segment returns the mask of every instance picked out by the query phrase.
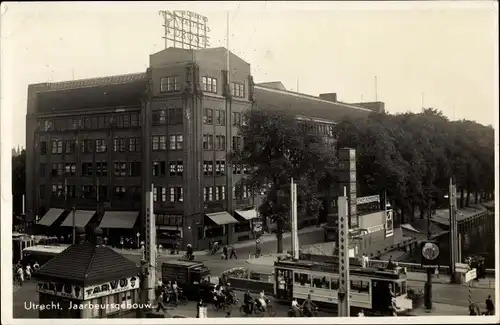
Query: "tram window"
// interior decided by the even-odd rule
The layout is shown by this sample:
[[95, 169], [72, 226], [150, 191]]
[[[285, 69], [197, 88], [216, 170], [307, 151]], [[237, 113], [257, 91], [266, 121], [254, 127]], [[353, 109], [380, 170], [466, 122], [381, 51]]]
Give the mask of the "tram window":
[[351, 290], [355, 291], [360, 292], [360, 293], [369, 292], [369, 282], [367, 281], [351, 281]]
[[402, 281], [404, 282], [401, 282], [401, 286], [402, 290], [401, 291], [402, 295], [406, 294], [407, 292], [407, 285], [406, 281]]
[[297, 285], [309, 287], [311, 284], [311, 279], [309, 275], [307, 274], [299, 273], [297, 274], [296, 272], [295, 277], [295, 283], [293, 284]]
[[[312, 276], [312, 283], [313, 287], [320, 288], [324, 288], [329, 289], [329, 287], [328, 282], [327, 282], [325, 277], [317, 276]], [[325, 285], [326, 282], [326, 287]]]
[[395, 296], [400, 296], [401, 294], [402, 289], [400, 283], [396, 282], [394, 284], [394, 292]]
[[339, 286], [339, 279], [331, 279], [331, 290], [338, 290]]

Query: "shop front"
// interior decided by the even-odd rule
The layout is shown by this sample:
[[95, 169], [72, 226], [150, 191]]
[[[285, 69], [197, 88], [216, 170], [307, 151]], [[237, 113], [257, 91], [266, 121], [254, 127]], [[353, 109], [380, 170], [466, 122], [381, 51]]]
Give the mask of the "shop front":
[[[244, 241], [256, 238], [260, 235], [259, 231], [262, 232], [262, 222], [260, 222], [256, 209], [252, 207], [253, 208], [242, 209], [234, 211], [234, 216], [238, 221], [234, 228], [235, 236], [236, 241]], [[258, 229], [260, 224], [260, 230]], [[257, 229], [257, 232], [254, 230]]]
[[131, 261], [106, 246], [102, 245], [102, 231], [98, 230], [93, 236], [86, 235], [93, 238], [88, 242], [84, 241], [85, 235], [82, 228], [75, 244], [70, 246], [41, 267], [39, 271], [35, 273], [40, 305], [49, 306], [39, 310], [39, 318], [93, 318], [126, 317], [137, 312], [139, 300], [139, 268]]
[[183, 216], [179, 214], [179, 215], [155, 213], [156, 222], [157, 240], [157, 244], [161, 245], [165, 248], [174, 248], [176, 244], [180, 245], [182, 248], [184, 245]]

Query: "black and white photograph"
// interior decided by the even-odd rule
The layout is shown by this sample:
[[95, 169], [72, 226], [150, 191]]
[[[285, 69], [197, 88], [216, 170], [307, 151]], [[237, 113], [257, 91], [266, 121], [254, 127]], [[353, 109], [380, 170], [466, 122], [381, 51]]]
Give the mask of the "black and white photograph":
[[16, 2], [1, 3], [1, 222], [2, 324], [14, 324], [44, 319], [83, 323], [90, 319], [105, 319], [105, 324], [128, 323], [125, 319], [141, 318], [140, 323], [161, 322], [150, 318], [181, 318], [194, 324], [239, 323], [498, 323], [499, 218], [498, 209], [498, 3], [494, 1], [320, 1]]

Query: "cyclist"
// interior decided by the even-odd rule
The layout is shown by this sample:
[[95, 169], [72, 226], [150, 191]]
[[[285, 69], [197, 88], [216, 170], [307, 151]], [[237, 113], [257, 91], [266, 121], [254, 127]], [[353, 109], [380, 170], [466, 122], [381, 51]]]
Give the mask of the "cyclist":
[[265, 295], [264, 291], [261, 291], [258, 300], [259, 304], [258, 308], [262, 308], [261, 309], [264, 313], [266, 310], [266, 302]]
[[296, 298], [295, 297], [292, 301], [291, 305], [291, 309], [294, 314], [295, 317], [299, 317], [301, 314], [300, 307]]
[[306, 300], [304, 301], [302, 305], [304, 316], [309, 317], [313, 317], [313, 311], [316, 307], [314, 303], [312, 302], [310, 293], [308, 296]]
[[251, 296], [249, 291], [247, 291], [244, 296], [244, 304], [248, 314], [251, 314], [253, 311], [253, 307], [254, 301], [252, 297]]

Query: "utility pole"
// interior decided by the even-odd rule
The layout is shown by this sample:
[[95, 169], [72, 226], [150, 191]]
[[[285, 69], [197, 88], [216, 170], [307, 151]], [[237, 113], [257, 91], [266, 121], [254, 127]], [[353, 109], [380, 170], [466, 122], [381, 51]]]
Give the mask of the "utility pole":
[[153, 189], [155, 185], [151, 184], [151, 188], [146, 192], [146, 210], [145, 218], [146, 216], [145, 225], [146, 225], [144, 235], [145, 235], [144, 256], [148, 270], [147, 280], [147, 298], [149, 302], [153, 302], [155, 298], [155, 294], [154, 291], [157, 265], [156, 264], [156, 231], [154, 211], [153, 200]]
[[290, 187], [291, 192], [290, 196], [291, 202], [290, 206], [291, 222], [291, 228], [292, 232], [291, 237], [292, 251], [292, 255], [294, 260], [299, 260], [300, 256], [299, 255], [298, 230], [297, 217], [297, 188], [293, 181], [293, 177], [291, 180], [291, 189]]
[[349, 300], [350, 292], [349, 259], [349, 239], [348, 235], [349, 229], [348, 204], [346, 187], [344, 187], [344, 196], [338, 197], [338, 246], [339, 273], [340, 277], [339, 281], [338, 300], [338, 317], [350, 317], [350, 304]]
[[456, 276], [456, 271], [455, 267], [457, 262], [457, 246], [456, 240], [457, 236], [456, 229], [457, 225], [456, 218], [456, 187], [453, 183], [453, 180], [450, 176], [449, 187], [449, 213], [450, 235], [449, 233], [450, 239], [450, 283], [457, 283], [458, 280]]
[[[426, 282], [424, 288], [425, 298], [424, 296], [425, 307], [429, 310], [433, 309], [432, 308], [432, 282], [433, 268], [428, 267], [426, 270], [427, 276]], [[430, 242], [432, 238], [431, 227], [431, 219], [432, 209], [431, 205], [432, 203], [432, 199], [429, 192], [428, 204], [427, 227], [427, 238], [429, 242]]]

